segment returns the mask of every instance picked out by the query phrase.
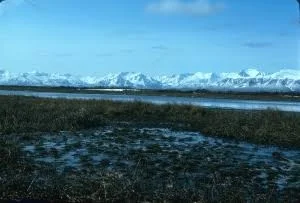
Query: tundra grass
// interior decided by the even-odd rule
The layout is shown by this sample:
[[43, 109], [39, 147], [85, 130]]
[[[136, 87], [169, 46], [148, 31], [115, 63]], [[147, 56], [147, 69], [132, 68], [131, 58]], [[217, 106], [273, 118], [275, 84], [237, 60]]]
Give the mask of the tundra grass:
[[300, 147], [300, 113], [284, 112], [270, 109], [261, 111], [250, 111], [215, 109], [209, 109], [187, 105], [174, 105], [172, 104], [160, 105], [138, 102], [117, 102], [111, 101], [52, 99], [46, 99], [30, 97], [10, 96], [0, 96], [0, 133], [4, 134], [19, 133], [45, 132], [74, 131], [102, 126], [111, 124], [115, 122], [129, 122], [138, 125], [164, 126], [196, 131], [212, 136], [218, 136], [232, 138], [262, 144], [296, 147]]

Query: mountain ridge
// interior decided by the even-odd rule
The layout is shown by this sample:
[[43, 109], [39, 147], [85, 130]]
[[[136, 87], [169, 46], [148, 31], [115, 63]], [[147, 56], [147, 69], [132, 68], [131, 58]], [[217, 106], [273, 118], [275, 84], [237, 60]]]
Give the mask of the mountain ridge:
[[211, 73], [201, 72], [167, 75], [153, 76], [149, 76], [142, 73], [132, 72], [122, 72], [115, 74], [109, 74], [103, 77], [89, 76], [75, 76], [70, 74], [48, 73], [35, 71], [23, 73], [11, 73], [5, 70], [0, 70], [0, 85], [34, 86], [61, 86], [84, 87], [97, 87], [95, 86], [124, 88], [127, 87], [131, 88], [152, 89], [202, 89], [224, 91], [232, 90], [233, 91], [268, 91], [272, 92], [277, 91], [281, 91], [300, 92], [300, 70], [287, 69], [283, 69], [277, 72], [271, 73], [265, 73], [253, 68], [251, 69], [246, 69], [239, 72], [231, 72]]

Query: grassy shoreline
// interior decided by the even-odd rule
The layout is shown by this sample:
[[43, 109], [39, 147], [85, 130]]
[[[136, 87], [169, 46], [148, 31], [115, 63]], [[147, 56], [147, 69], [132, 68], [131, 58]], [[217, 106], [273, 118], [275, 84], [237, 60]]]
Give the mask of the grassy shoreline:
[[191, 130], [200, 132], [207, 135], [224, 137], [261, 144], [274, 145], [289, 147], [300, 147], [300, 113], [282, 112], [274, 110], [256, 111], [225, 110], [223, 109], [208, 109], [186, 105], [157, 105], [139, 102], [132, 102], [94, 101], [73, 100], [59, 99], [44, 99], [31, 97], [11, 96], [0, 96], [0, 133], [4, 134], [19, 133], [47, 132], [70, 131], [82, 130], [106, 125], [115, 122], [129, 122], [134, 124], [158, 126], [169, 126], [186, 130]]
[[281, 101], [300, 101], [300, 93], [294, 92], [248, 92], [220, 91], [198, 90], [185, 90], [167, 89], [163, 90], [141, 89], [137, 89], [137, 91], [133, 91], [133, 89], [126, 89], [122, 92], [108, 91], [101, 91], [101, 89], [106, 89], [103, 87], [88, 88], [64, 87], [52, 87], [42, 86], [44, 87], [36, 86], [10, 86], [0, 85], [0, 90], [21, 91], [49, 92], [66, 93], [73, 93], [96, 94], [121, 94], [128, 95], [151, 96], [162, 96], [185, 97], [208, 98], [226, 99], [249, 100], [261, 100], [272, 101], [276, 100]]

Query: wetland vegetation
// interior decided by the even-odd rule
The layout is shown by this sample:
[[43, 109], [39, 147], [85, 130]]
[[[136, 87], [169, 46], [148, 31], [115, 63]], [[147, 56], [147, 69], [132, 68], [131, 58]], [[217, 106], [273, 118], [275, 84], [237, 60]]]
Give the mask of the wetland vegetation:
[[122, 201], [141, 202], [149, 201], [166, 202], [180, 201], [189, 202], [239, 202], [250, 201], [256, 202], [295, 201], [299, 199], [300, 189], [300, 155], [299, 151], [241, 143], [230, 140], [205, 137], [198, 133], [172, 130], [164, 128], [140, 128], [127, 124], [116, 125], [75, 132], [43, 133], [10, 135], [4, 135], [0, 137], [1, 151], [0, 193], [2, 199], [18, 199], [22, 198], [73, 201], [89, 201], [112, 202]]
[[260, 111], [248, 111], [213, 109], [184, 105], [160, 105], [138, 102], [121, 102], [88, 100], [47, 99], [15, 96], [0, 96], [0, 199], [31, 199], [80, 202], [92, 201], [97, 202], [121, 202], [125, 201], [138, 202], [172, 202], [176, 201], [193, 202], [272, 202], [276, 201], [295, 202], [300, 199], [300, 136], [300, 113], [282, 112], [274, 110]]
[[52, 99], [44, 99], [31, 97], [9, 96], [0, 96], [0, 132], [7, 134], [9, 133], [38, 132], [57, 132], [62, 130], [73, 131], [108, 125], [114, 122], [129, 122], [141, 125], [176, 127], [180, 129], [198, 131], [207, 135], [234, 138], [241, 140], [245, 140], [261, 144], [266, 144], [295, 147], [300, 147], [300, 114], [295, 112], [283, 112], [271, 109], [262, 111], [249, 111], [222, 109], [209, 109], [188, 105], [176, 105], [172, 104], [160, 105], [138, 102], [117, 102], [111, 101]]

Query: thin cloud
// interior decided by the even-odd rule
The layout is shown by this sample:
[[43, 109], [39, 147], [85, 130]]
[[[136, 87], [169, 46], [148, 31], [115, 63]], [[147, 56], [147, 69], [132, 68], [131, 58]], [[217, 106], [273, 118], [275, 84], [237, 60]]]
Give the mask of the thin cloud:
[[2, 2], [1, 2], [0, 6], [3, 7], [14, 6], [18, 6], [26, 2], [26, 0], [6, 0]]
[[221, 3], [217, 2], [213, 2], [212, 0], [193, 0], [188, 2], [181, 0], [161, 0], [158, 2], [154, 2], [147, 5], [146, 10], [154, 13], [165, 14], [179, 14], [190, 15], [205, 16], [217, 13], [224, 10], [225, 9], [225, 5]]
[[97, 57], [110, 57], [114, 55], [113, 53], [98, 53], [94, 55]]
[[134, 52], [134, 49], [121, 49], [120, 51], [121, 53], [130, 54]]
[[19, 6], [27, 1], [23, 0], [6, 0], [0, 3], [0, 15], [4, 14], [6, 11], [14, 7]]
[[71, 57], [75, 55], [72, 53], [55, 53], [54, 56], [57, 57], [63, 58], [67, 57]]
[[58, 58], [73, 57], [74, 55], [74, 53], [68, 52], [52, 52], [47, 51], [39, 50], [41, 51], [37, 51], [34, 53], [42, 57], [53, 57]]
[[162, 45], [157, 45], [159, 46], [152, 46], [152, 49], [157, 50], [167, 50], [168, 48], [167, 47]]
[[246, 42], [248, 43], [244, 43], [243, 46], [250, 48], [265, 48], [272, 47], [273, 45], [273, 43], [269, 42]]

